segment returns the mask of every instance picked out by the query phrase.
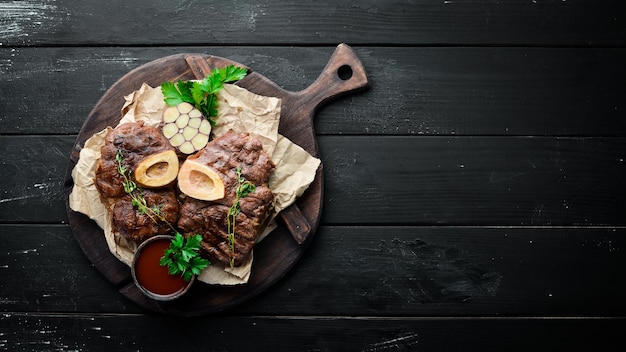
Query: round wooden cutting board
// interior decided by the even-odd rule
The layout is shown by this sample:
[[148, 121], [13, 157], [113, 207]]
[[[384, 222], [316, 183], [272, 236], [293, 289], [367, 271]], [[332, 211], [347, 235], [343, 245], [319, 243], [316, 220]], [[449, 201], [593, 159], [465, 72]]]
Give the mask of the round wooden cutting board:
[[182, 54], [170, 56], [150, 62], [131, 71], [118, 80], [102, 97], [88, 116], [78, 136], [66, 170], [65, 185], [68, 219], [75, 238], [85, 254], [98, 270], [125, 296], [139, 305], [156, 312], [186, 316], [200, 315], [218, 311], [234, 306], [258, 294], [282, 277], [297, 261], [310, 241], [318, 225], [321, 213], [323, 190], [323, 166], [319, 167], [314, 181], [307, 190], [293, 205], [281, 212], [278, 227], [255, 247], [253, 268], [248, 283], [234, 286], [220, 286], [197, 282], [186, 296], [173, 302], [159, 303], [143, 295], [132, 281], [130, 268], [110, 253], [101, 228], [86, 216], [70, 210], [68, 198], [73, 186], [71, 172], [78, 160], [80, 151], [87, 139], [108, 126], [115, 126], [121, 118], [121, 111], [125, 96], [140, 88], [143, 82], [155, 88], [165, 81], [203, 79], [214, 67], [223, 67], [231, 64], [248, 68], [249, 74], [236, 84], [256, 94], [281, 98], [282, 104], [279, 132], [315, 156], [319, 154], [313, 126], [313, 116], [318, 107], [332, 99], [347, 93], [365, 89], [369, 84], [363, 65], [350, 47], [340, 43], [316, 81], [301, 92], [292, 92], [284, 90], [262, 75], [239, 63], [223, 58], [201, 54]]

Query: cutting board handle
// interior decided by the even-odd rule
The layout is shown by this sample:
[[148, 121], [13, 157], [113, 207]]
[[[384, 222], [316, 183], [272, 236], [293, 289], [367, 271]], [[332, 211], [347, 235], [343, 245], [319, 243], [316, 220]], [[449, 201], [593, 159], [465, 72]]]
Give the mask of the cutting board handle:
[[306, 110], [313, 112], [320, 106], [330, 100], [355, 91], [365, 89], [370, 86], [364, 66], [352, 48], [344, 43], [338, 45], [322, 72], [319, 76], [310, 86], [303, 90], [295, 93], [299, 100]]
[[[368, 88], [369, 83], [365, 68], [351, 47], [345, 44], [339, 44], [330, 58], [322, 72], [312, 84], [303, 90], [295, 92], [285, 90], [264, 76], [252, 71], [243, 79], [236, 83], [257, 94], [277, 97], [282, 100], [282, 111], [279, 132], [314, 156], [318, 157], [318, 148], [313, 123], [313, 118], [317, 109], [327, 102], [343, 95]], [[308, 193], [314, 195], [300, 202], [305, 204], [308, 210], [304, 211], [295, 203], [281, 211], [280, 215], [289, 231], [298, 244], [302, 246], [307, 243], [318, 223], [321, 209], [322, 185], [322, 166], [319, 167], [315, 182], [308, 188]], [[235, 63], [221, 58], [208, 56], [188, 55], [185, 59], [191, 71], [197, 79], [201, 79], [211, 72], [212, 68]]]

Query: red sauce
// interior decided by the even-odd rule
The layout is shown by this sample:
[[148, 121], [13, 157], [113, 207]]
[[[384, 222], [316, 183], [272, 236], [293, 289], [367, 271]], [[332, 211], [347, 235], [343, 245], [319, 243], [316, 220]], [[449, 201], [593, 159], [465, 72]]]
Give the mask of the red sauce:
[[151, 242], [143, 247], [137, 259], [135, 269], [135, 274], [140, 285], [150, 292], [162, 295], [168, 295], [176, 293], [183, 290], [189, 284], [179, 275], [169, 275], [167, 267], [161, 266], [159, 264], [160, 259], [170, 244], [169, 240], [164, 239]]

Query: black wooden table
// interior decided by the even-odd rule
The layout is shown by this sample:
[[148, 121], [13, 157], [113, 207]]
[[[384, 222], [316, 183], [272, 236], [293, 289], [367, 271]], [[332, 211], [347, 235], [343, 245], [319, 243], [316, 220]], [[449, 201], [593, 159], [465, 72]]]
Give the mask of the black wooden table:
[[[337, 351], [562, 350], [624, 344], [617, 330], [626, 315], [626, 9], [621, 0], [385, 1], [161, 1], [32, 0], [0, 2], [0, 346], [0, 350], [182, 350]], [[85, 118], [105, 91], [128, 71], [158, 58], [185, 52], [212, 54], [243, 63], [286, 89], [296, 92], [314, 82], [338, 43], [348, 43], [365, 65], [372, 88], [325, 105], [315, 115], [315, 127], [326, 180], [320, 226], [298, 264], [273, 286], [248, 301], [219, 313], [189, 318], [156, 314], [130, 302], [100, 274], [80, 249], [68, 225], [63, 180], [72, 147]]]

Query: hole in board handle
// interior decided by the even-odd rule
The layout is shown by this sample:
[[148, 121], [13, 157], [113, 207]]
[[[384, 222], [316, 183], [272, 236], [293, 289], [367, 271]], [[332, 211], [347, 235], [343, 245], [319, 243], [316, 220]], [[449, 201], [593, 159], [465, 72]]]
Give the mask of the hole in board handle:
[[342, 65], [342, 66], [338, 68], [337, 73], [338, 77], [342, 80], [345, 81], [349, 80], [352, 76], [353, 72], [351, 67], [348, 65]]

